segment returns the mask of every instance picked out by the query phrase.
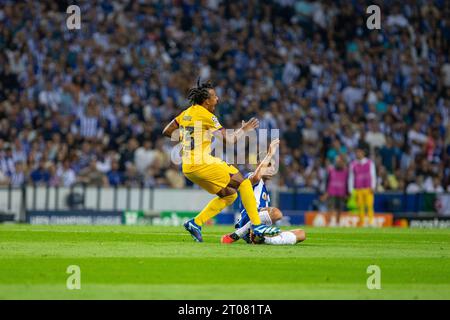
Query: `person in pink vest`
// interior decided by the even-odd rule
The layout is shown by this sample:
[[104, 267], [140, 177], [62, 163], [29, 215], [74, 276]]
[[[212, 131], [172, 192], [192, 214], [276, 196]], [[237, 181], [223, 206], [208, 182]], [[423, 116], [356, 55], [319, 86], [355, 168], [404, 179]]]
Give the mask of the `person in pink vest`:
[[[329, 208], [335, 219], [336, 224], [339, 224], [341, 212], [345, 211], [346, 205], [346, 201], [348, 194], [348, 171], [345, 160], [343, 155], [338, 155], [335, 160], [335, 165], [328, 168], [327, 172], [327, 176], [326, 197], [328, 200], [328, 204]], [[333, 220], [332, 223], [330, 225], [334, 224]]]
[[351, 162], [349, 170], [349, 181], [348, 183], [350, 195], [354, 191], [357, 205], [360, 218], [359, 222], [359, 226], [364, 226], [365, 222], [366, 208], [369, 220], [369, 225], [373, 225], [374, 219], [374, 193], [376, 186], [376, 171], [374, 162], [366, 157], [366, 146], [359, 144], [355, 152], [357, 158]]

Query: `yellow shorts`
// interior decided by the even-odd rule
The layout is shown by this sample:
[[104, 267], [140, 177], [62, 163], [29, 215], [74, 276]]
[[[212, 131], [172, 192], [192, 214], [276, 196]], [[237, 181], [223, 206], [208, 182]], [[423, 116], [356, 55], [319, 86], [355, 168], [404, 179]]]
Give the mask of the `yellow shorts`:
[[226, 162], [222, 161], [221, 162], [194, 166], [190, 166], [188, 173], [183, 167], [183, 173], [189, 180], [198, 185], [205, 190], [212, 194], [216, 194], [222, 189], [226, 187], [230, 183], [231, 176], [239, 172], [239, 170], [230, 164], [229, 166]]
[[356, 201], [357, 205], [360, 210], [364, 210], [366, 208], [373, 208], [374, 204], [374, 195], [372, 190], [370, 189], [355, 189], [355, 193]]

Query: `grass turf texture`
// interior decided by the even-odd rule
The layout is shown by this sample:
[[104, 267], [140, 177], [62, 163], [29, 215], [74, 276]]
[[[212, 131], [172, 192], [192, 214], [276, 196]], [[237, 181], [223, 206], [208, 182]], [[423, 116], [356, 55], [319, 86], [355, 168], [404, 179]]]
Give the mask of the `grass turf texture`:
[[[208, 226], [204, 228], [205, 243], [194, 243], [183, 227], [127, 226], [54, 226], [0, 225], [0, 299], [450, 299], [450, 230], [392, 229], [305, 228], [308, 239], [303, 243], [291, 246], [248, 245], [241, 241], [232, 245], [220, 245], [220, 236], [231, 230], [231, 227]], [[66, 285], [67, 275], [66, 270], [69, 265], [78, 265], [81, 269], [81, 290], [67, 290]], [[381, 290], [369, 290], [366, 286], [368, 266], [374, 264], [381, 268]]]

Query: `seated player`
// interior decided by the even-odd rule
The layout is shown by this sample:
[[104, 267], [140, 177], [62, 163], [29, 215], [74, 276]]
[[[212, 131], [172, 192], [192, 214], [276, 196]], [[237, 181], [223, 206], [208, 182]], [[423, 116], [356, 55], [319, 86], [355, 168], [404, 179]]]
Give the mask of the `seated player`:
[[[262, 223], [269, 226], [282, 219], [282, 213], [278, 208], [270, 207], [270, 197], [264, 182], [273, 177], [274, 171], [273, 166], [270, 166], [270, 162], [276, 151], [280, 141], [276, 138], [271, 144], [269, 148], [269, 152], [254, 172], [248, 174], [247, 177], [252, 183], [255, 197], [258, 207], [258, 213]], [[251, 227], [251, 222], [241, 202], [240, 207], [241, 216], [239, 222], [235, 225], [236, 230], [230, 234], [224, 235], [221, 240], [222, 243], [230, 244], [242, 238], [248, 243], [253, 243], [250, 237]], [[271, 237], [274, 239], [264, 242], [267, 237], [254, 237], [254, 243], [281, 244], [294, 244], [302, 241], [306, 238], [304, 230], [297, 229], [295, 230], [287, 231], [291, 234], [284, 234], [281, 238], [277, 237]]]
[[[247, 174], [245, 178], [250, 180], [252, 187], [258, 210], [258, 214], [263, 224], [267, 225], [271, 225], [272, 221], [269, 215], [273, 210], [266, 210], [261, 212], [261, 207], [266, 209], [269, 207], [270, 199], [269, 195], [265, 186], [264, 181], [270, 178], [274, 173], [274, 167], [270, 165], [272, 158], [275, 154], [279, 144], [279, 139], [275, 139], [271, 143], [267, 154], [258, 166], [255, 171]], [[222, 243], [231, 243], [237, 240], [241, 237], [250, 241], [249, 235], [249, 231], [247, 227], [251, 227], [250, 218], [241, 201], [238, 206], [242, 217], [236, 225], [236, 230], [245, 227], [242, 232], [237, 234], [233, 233], [222, 237]], [[273, 213], [273, 219], [277, 214], [278, 213]], [[231, 237], [235, 237], [234, 241]]]

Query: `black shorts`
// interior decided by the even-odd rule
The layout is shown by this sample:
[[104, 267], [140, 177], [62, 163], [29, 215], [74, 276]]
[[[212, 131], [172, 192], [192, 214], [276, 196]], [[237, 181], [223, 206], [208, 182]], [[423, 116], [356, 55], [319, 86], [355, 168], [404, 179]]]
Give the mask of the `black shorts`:
[[343, 197], [334, 196], [330, 196], [328, 199], [328, 204], [329, 210], [333, 211], [337, 211], [341, 212], [346, 210], [346, 199]]

